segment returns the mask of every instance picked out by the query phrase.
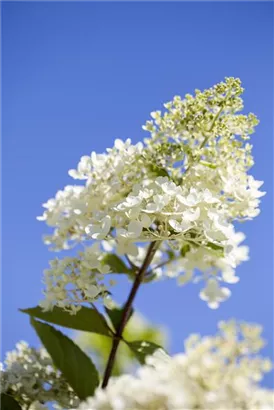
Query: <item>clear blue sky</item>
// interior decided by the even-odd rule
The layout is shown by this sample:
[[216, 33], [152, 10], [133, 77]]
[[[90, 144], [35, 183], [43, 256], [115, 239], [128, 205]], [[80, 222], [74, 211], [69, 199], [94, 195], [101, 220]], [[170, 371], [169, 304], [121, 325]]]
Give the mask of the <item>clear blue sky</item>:
[[[158, 109], [176, 94], [184, 94], [197, 88], [204, 89], [228, 76], [240, 77], [246, 90], [244, 95], [246, 112], [253, 111], [259, 116], [261, 122], [253, 139], [256, 164], [252, 171], [256, 178], [265, 181], [264, 189], [269, 193], [263, 198], [260, 216], [242, 226], [251, 250], [251, 259], [239, 267], [240, 283], [233, 286], [231, 299], [214, 312], [198, 299], [198, 284], [178, 288], [172, 280], [144, 287], [137, 300], [137, 307], [156, 324], [167, 324], [172, 337], [171, 352], [181, 351], [185, 337], [191, 332], [214, 333], [218, 320], [232, 317], [262, 323], [265, 328], [265, 335], [269, 343], [264, 353], [271, 355], [273, 350], [272, 181], [272, 166], [273, 64], [272, 45], [273, 3], [265, 2], [198, 3], [194, 2], [155, 3], [29, 2], [3, 2], [2, 13], [3, 145], [3, 277], [2, 281], [3, 351], [10, 350], [19, 339], [24, 339], [37, 346], [38, 341], [25, 316], [17, 311], [18, 307], [35, 306], [41, 298], [41, 275], [52, 255], [43, 244], [41, 238], [46, 229], [43, 223], [36, 221], [36, 216], [41, 214], [41, 204], [71, 181], [66, 171], [74, 167], [82, 155], [88, 154], [93, 150], [100, 152], [111, 146], [115, 138], [131, 138], [135, 142], [147, 135], [141, 128], [152, 110]], [[117, 291], [118, 299], [123, 301], [128, 286], [125, 282]], [[271, 385], [272, 376], [268, 376], [265, 383]]]

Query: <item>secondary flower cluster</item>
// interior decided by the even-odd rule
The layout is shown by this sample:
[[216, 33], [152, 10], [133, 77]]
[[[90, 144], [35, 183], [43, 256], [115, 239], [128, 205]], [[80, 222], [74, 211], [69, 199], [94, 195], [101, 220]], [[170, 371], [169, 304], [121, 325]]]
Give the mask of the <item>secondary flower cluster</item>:
[[61, 373], [54, 367], [51, 359], [45, 349], [36, 350], [36, 349], [29, 347], [27, 343], [22, 341], [16, 345], [16, 349], [7, 353], [4, 365], [1, 371], [1, 392], [9, 395], [15, 398], [20, 404], [24, 410], [30, 409], [35, 410], [39, 410], [47, 407], [42, 406], [46, 403], [53, 401], [57, 403], [55, 408], [61, 409], [74, 407], [78, 405], [79, 401], [72, 389], [61, 375]]
[[[214, 308], [230, 296], [230, 289], [220, 286], [220, 282], [234, 283], [238, 280], [233, 273], [238, 264], [248, 259], [247, 247], [239, 246], [245, 236], [235, 232], [233, 222], [251, 219], [259, 213], [259, 199], [264, 193], [258, 190], [262, 184], [247, 173], [254, 162], [251, 153], [252, 146], [248, 141], [258, 121], [253, 114], [245, 115], [237, 113], [244, 107], [240, 96], [243, 90], [239, 79], [227, 78], [223, 82], [203, 92], [196, 90], [195, 96], [187, 95], [183, 100], [177, 96], [165, 106], [166, 110], [163, 114], [159, 111], [152, 113], [152, 121], [148, 121], [144, 128], [152, 134], [142, 143], [132, 145], [129, 139], [124, 142], [116, 140], [114, 146], [103, 154], [92, 152], [90, 156], [82, 157], [76, 170], [70, 170], [69, 174], [75, 179], [85, 181], [85, 185], [68, 186], [45, 204], [46, 209], [41, 219], [54, 229], [53, 234], [46, 237], [44, 242], [56, 250], [67, 249], [85, 241], [107, 242], [115, 240], [117, 254], [134, 258], [138, 257], [138, 246], [154, 241], [159, 242], [159, 251], [166, 252], [167, 248], [183, 250], [183, 258], [176, 258], [175, 273], [181, 272], [181, 283], [193, 280], [193, 272], [198, 269], [206, 283], [199, 296]], [[163, 276], [170, 276], [170, 269], [166, 268]], [[50, 308], [53, 304], [46, 302], [44, 306]]]
[[104, 253], [100, 249], [99, 243], [96, 243], [91, 246], [84, 249], [84, 251], [78, 253], [77, 257], [66, 257], [62, 259], [55, 259], [50, 262], [50, 268], [44, 271], [45, 297], [39, 304], [45, 310], [51, 310], [54, 306], [58, 306], [75, 314], [81, 308], [81, 304], [87, 302], [91, 303], [102, 296], [107, 304], [108, 293], [107, 289], [103, 282], [104, 274], [109, 273], [110, 267], [103, 262]]
[[167, 409], [178, 410], [203, 409], [207, 410], [214, 409], [248, 410], [260, 409], [269, 410], [273, 409], [274, 395], [272, 391], [260, 388], [259, 383], [265, 372], [271, 370], [271, 364], [269, 360], [261, 358], [255, 354], [262, 348], [264, 343], [260, 336], [261, 327], [244, 323], [238, 324], [233, 321], [219, 323], [219, 331], [215, 337], [202, 337], [194, 334], [185, 342], [185, 353], [170, 357], [160, 350], [156, 351], [153, 355], [147, 358], [147, 363], [139, 369], [136, 376], [125, 375], [112, 379], [105, 390], [97, 389], [95, 396], [80, 405], [79, 410], [162, 410]]
[[[221, 282], [229, 284], [234, 284], [238, 282], [240, 278], [235, 275], [235, 268], [242, 262], [248, 260], [248, 246], [239, 246], [245, 237], [242, 233], [231, 232], [229, 244], [223, 247], [212, 242], [205, 241], [203, 246], [190, 246], [192, 240], [186, 241], [180, 251], [174, 250], [173, 257], [169, 262], [156, 270], [158, 278], [171, 277], [177, 278], [178, 285], [184, 285], [192, 281], [196, 283], [202, 280], [207, 284], [204, 289], [200, 291], [200, 298], [207, 302], [208, 306], [213, 309], [218, 308], [219, 304], [224, 301], [230, 296], [231, 292], [229, 288], [220, 286]], [[162, 257], [162, 260], [168, 260], [168, 254]]]

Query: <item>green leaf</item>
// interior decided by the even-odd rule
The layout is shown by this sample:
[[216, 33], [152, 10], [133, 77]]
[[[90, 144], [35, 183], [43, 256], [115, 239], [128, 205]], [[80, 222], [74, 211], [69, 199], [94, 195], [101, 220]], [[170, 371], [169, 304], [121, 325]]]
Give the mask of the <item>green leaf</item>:
[[53, 323], [61, 326], [78, 330], [83, 331], [95, 333], [108, 336], [111, 336], [111, 332], [103, 315], [102, 315], [95, 309], [90, 308], [86, 307], [82, 307], [76, 314], [71, 314], [63, 309], [58, 307], [54, 307], [52, 311], [43, 311], [41, 307], [37, 306], [32, 308], [24, 309], [20, 309], [20, 311], [34, 317], [38, 318], [47, 322]]
[[113, 254], [108, 254], [104, 257], [103, 262], [108, 265], [109, 265], [112, 271], [112, 273], [131, 273], [131, 271], [126, 265], [123, 261], [123, 260], [118, 257], [117, 255]]
[[208, 247], [214, 250], [223, 252], [224, 251], [224, 247], [220, 245], [214, 244], [216, 243], [209, 242], [205, 245]]
[[1, 393], [1, 410], [21, 410], [21, 406], [19, 404], [13, 397], [8, 395], [9, 394]]
[[165, 169], [160, 167], [155, 164], [150, 164], [149, 167], [149, 171], [153, 174], [157, 176], [159, 176], [166, 177], [164, 176], [170, 177], [169, 174]]
[[55, 366], [60, 370], [64, 377], [81, 400], [83, 400], [92, 395], [99, 384], [99, 377], [96, 368], [89, 357], [69, 338], [51, 326], [31, 318], [31, 323], [44, 346], [51, 357]]
[[167, 250], [166, 252], [169, 258], [169, 260], [174, 260], [175, 256], [175, 252], [174, 251], [170, 249], [171, 250]]
[[[122, 317], [124, 310], [124, 306], [120, 308], [108, 309], [106, 306], [105, 309], [113, 325], [115, 330], [117, 331], [122, 318]], [[129, 321], [135, 309], [131, 308], [130, 312], [127, 319], [127, 323]]]
[[190, 245], [188, 244], [186, 244], [181, 248], [180, 253], [182, 257], [186, 257], [185, 256], [190, 250]]
[[214, 164], [201, 160], [200, 163], [205, 166], [212, 169], [216, 169], [218, 167], [216, 166], [218, 165]]
[[146, 341], [140, 340], [142, 341], [126, 342], [129, 348], [131, 349], [135, 356], [141, 364], [145, 364], [145, 357], [149, 355], [152, 355], [157, 349], [161, 349], [164, 350], [162, 347], [152, 342]]
[[153, 281], [157, 276], [157, 274], [153, 273], [150, 274], [145, 276], [143, 279], [142, 283], [149, 283]]

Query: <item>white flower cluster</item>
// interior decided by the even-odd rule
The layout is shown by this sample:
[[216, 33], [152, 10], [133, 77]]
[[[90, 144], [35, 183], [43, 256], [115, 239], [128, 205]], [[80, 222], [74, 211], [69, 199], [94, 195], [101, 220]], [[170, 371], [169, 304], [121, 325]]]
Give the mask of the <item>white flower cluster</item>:
[[[265, 193], [258, 190], [262, 184], [247, 173], [254, 162], [251, 153], [252, 146], [248, 141], [258, 121], [253, 114], [245, 115], [237, 113], [244, 107], [240, 96], [243, 90], [239, 79], [228, 78], [223, 82], [203, 92], [196, 90], [195, 96], [187, 95], [183, 100], [177, 96], [165, 106], [166, 110], [162, 115], [160, 111], [152, 113], [153, 120], [148, 122], [144, 128], [151, 133], [151, 137], [133, 146], [130, 141], [116, 140], [113, 148], [99, 155], [94, 152], [89, 156], [82, 157], [77, 169], [68, 172], [74, 179], [85, 180], [85, 185], [68, 186], [44, 205], [46, 209], [41, 219], [54, 229], [53, 234], [45, 238], [45, 243], [50, 244], [56, 250], [67, 249], [74, 245], [88, 240], [101, 241], [116, 241], [116, 253], [134, 258], [138, 257], [138, 244], [158, 241], [160, 251], [166, 251], [167, 247], [185, 250], [182, 258], [176, 258], [177, 268], [172, 273], [172, 277], [179, 272], [181, 284], [192, 280], [194, 271], [199, 269], [206, 284], [200, 295], [213, 309], [230, 296], [230, 289], [220, 286], [219, 282], [234, 283], [239, 279], [234, 275], [237, 265], [248, 258], [248, 248], [239, 245], [244, 238], [243, 234], [235, 232], [233, 222], [251, 219], [259, 213], [259, 198]], [[171, 269], [164, 269], [165, 276], [170, 276]]]
[[160, 350], [156, 351], [153, 356], [147, 358], [147, 364], [139, 369], [136, 376], [126, 375], [111, 379], [106, 389], [97, 389], [95, 396], [80, 405], [79, 410], [180, 410], [201, 409], [208, 410], [213, 409], [224, 410], [272, 410], [274, 403], [274, 391], [260, 388], [259, 383], [264, 373], [271, 370], [271, 362], [256, 355], [263, 345], [263, 341], [260, 336], [261, 330], [259, 326], [243, 323], [238, 325], [233, 321], [220, 323], [220, 332], [214, 337], [202, 337], [193, 334], [185, 343], [185, 353], [170, 357]]
[[62, 191], [58, 191], [55, 198], [51, 199], [43, 205], [46, 209], [42, 217], [38, 217], [39, 220], [45, 220], [48, 225], [55, 228], [53, 235], [44, 238], [46, 244], [50, 244], [54, 246], [56, 250], [67, 249], [83, 240], [92, 238], [100, 240], [104, 238], [109, 234], [112, 223], [108, 210], [115, 204], [119, 203], [129, 192], [132, 185], [132, 182], [142, 178], [144, 173], [138, 161], [143, 148], [141, 143], [133, 146], [129, 138], [125, 143], [120, 140], [116, 140], [113, 149], [108, 149], [106, 154], [97, 154], [93, 151], [90, 157], [86, 156], [82, 157], [78, 166], [78, 170], [72, 170], [68, 172], [74, 179], [86, 180], [86, 186], [68, 186]]
[[81, 307], [81, 303], [93, 302], [101, 296], [105, 299], [109, 298], [107, 289], [103, 282], [105, 275], [110, 272], [110, 267], [103, 263], [104, 254], [100, 249], [99, 243], [96, 243], [91, 246], [84, 249], [84, 251], [78, 253], [78, 257], [66, 257], [62, 259], [57, 258], [51, 261], [49, 269], [44, 270], [45, 298], [40, 302], [40, 306], [45, 310], [51, 310], [55, 305], [76, 314]]
[[227, 244], [222, 246], [214, 242], [204, 241], [198, 245], [190, 246], [195, 243], [191, 237], [184, 244], [179, 252], [174, 249], [173, 259], [168, 260], [168, 254], [161, 259], [169, 262], [156, 270], [158, 278], [172, 277], [177, 279], [178, 285], [184, 285], [190, 282], [197, 283], [203, 280], [206, 284], [205, 288], [200, 291], [200, 298], [207, 302], [208, 306], [213, 309], [218, 308], [220, 303], [224, 301], [230, 296], [231, 292], [228, 287], [222, 287], [220, 283], [234, 284], [238, 282], [240, 278], [235, 275], [235, 268], [242, 262], [248, 260], [248, 246], [238, 246], [244, 240], [245, 236], [241, 233], [232, 232]]
[[55, 408], [61, 409], [74, 407], [78, 405], [79, 400], [71, 388], [61, 375], [61, 373], [54, 367], [51, 359], [45, 349], [38, 350], [30, 347], [26, 342], [22, 341], [16, 344], [16, 349], [7, 353], [5, 361], [1, 371], [1, 392], [9, 395], [15, 398], [20, 404], [24, 410], [31, 409], [36, 410], [45, 408], [44, 404], [48, 402], [55, 402]]

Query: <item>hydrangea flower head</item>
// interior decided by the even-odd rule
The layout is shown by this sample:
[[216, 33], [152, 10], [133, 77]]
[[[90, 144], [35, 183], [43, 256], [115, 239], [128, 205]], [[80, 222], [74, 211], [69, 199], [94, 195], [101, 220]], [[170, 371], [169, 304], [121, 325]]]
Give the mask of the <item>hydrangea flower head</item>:
[[[241, 81], [234, 78], [226, 78], [224, 82], [204, 91], [196, 90], [194, 95], [187, 94], [183, 100], [178, 95], [164, 105], [165, 111], [154, 111], [143, 128], [150, 133], [150, 137], [134, 145], [128, 140], [116, 140], [113, 147], [100, 154], [93, 152], [88, 156], [82, 157], [76, 169], [69, 171], [70, 176], [79, 184], [66, 187], [44, 205], [46, 210], [40, 218], [53, 228], [53, 233], [45, 237], [45, 242], [56, 250], [68, 249], [80, 243], [98, 242], [101, 247], [102, 242], [115, 242], [115, 252], [123, 257], [136, 258], [138, 254], [138, 247], [156, 241], [160, 252], [167, 258], [171, 250], [177, 252], [174, 263], [157, 272], [157, 277], [178, 276], [178, 283], [183, 284], [197, 279], [195, 272], [199, 271], [198, 280], [202, 279], [206, 283], [199, 296], [213, 309], [230, 296], [231, 291], [221, 283], [234, 284], [240, 279], [235, 275], [235, 268], [243, 261], [248, 260], [248, 247], [240, 245], [245, 235], [235, 231], [234, 223], [252, 219], [259, 214], [260, 197], [265, 193], [259, 190], [262, 184], [249, 173], [254, 161], [252, 155], [252, 146], [249, 141], [258, 121], [254, 114], [240, 114], [243, 106]], [[94, 296], [99, 287], [93, 274], [93, 283]], [[70, 277], [73, 283], [75, 275], [71, 272]], [[102, 273], [99, 268], [98, 283]]]
[[111, 379], [109, 384], [105, 390], [98, 388], [95, 395], [79, 406], [79, 410], [161, 410], [165, 409], [180, 410], [202, 409], [209, 410], [231, 409], [235, 410], [273, 409], [274, 399], [273, 391], [261, 388], [259, 384], [265, 372], [270, 371], [272, 366], [270, 361], [256, 355], [264, 344], [261, 335], [261, 327], [253, 324], [243, 323], [238, 323], [232, 320], [228, 322], [220, 322], [219, 331], [215, 336], [205, 337], [195, 334], [191, 335], [185, 342], [185, 351], [170, 358], [163, 350], [158, 350], [151, 356], [147, 357], [146, 364], [139, 368], [136, 375], [125, 375]]

